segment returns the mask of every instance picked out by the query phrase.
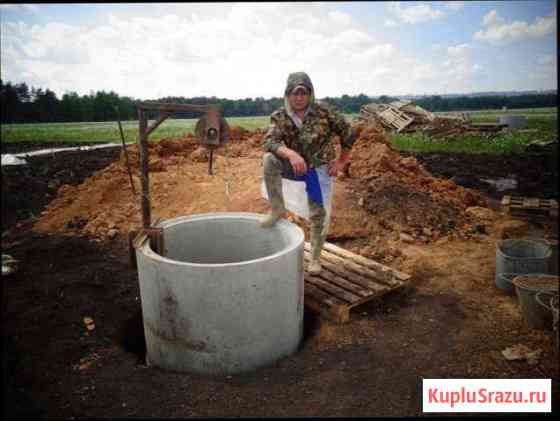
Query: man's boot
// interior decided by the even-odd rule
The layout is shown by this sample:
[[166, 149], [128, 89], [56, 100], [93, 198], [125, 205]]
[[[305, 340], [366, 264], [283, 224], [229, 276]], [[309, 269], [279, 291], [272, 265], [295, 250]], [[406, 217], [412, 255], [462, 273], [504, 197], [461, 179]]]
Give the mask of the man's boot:
[[327, 235], [322, 235], [322, 227], [312, 226], [311, 229], [311, 260], [308, 267], [308, 273], [312, 275], [316, 275], [320, 273], [322, 269], [320, 260], [322, 249]]
[[271, 212], [260, 220], [260, 225], [265, 228], [274, 226], [286, 211], [284, 204], [282, 185], [282, 178], [281, 174], [265, 174], [265, 182], [271, 206]]

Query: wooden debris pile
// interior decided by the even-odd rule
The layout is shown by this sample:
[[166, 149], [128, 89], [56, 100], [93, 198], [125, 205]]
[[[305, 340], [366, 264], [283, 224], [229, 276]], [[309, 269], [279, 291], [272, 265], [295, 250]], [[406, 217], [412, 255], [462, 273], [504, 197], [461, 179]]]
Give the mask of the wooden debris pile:
[[438, 115], [426, 110], [410, 101], [396, 101], [388, 104], [379, 104], [373, 103], [362, 106], [357, 120], [368, 124], [375, 123], [380, 124], [385, 130], [398, 133], [408, 133], [421, 132], [433, 138], [440, 138], [459, 135], [469, 133], [476, 133], [487, 132], [494, 133], [502, 129], [507, 126], [503, 124], [473, 124], [468, 114], [460, 112], [458, 113], [450, 113], [446, 115]]

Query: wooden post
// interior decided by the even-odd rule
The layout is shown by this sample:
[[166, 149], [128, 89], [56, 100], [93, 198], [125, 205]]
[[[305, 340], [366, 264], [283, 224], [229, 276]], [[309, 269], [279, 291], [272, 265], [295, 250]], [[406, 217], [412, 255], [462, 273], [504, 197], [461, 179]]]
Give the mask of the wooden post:
[[151, 216], [149, 190], [149, 178], [148, 163], [149, 161], [147, 139], [148, 141], [147, 126], [147, 120], [145, 112], [142, 107], [138, 107], [139, 131], [139, 151], [141, 175], [142, 193], [141, 198], [142, 216], [143, 228], [149, 228], [151, 224]]
[[122, 143], [122, 147], [125, 157], [129, 179], [133, 195], [134, 196], [136, 196], [135, 188], [134, 186], [131, 169], [130, 165], [129, 158], [127, 151], [126, 146], [124, 135], [120, 118], [120, 114], [118, 106], [114, 106], [115, 111], [116, 109], [118, 125]]

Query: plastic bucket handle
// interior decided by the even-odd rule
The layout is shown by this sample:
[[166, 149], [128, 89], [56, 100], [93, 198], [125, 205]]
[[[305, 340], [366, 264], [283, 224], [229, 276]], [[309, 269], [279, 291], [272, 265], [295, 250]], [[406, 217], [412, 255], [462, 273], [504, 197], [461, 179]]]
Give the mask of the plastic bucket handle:
[[517, 273], [501, 273], [497, 275], [499, 276], [498, 277], [501, 281], [503, 285], [507, 285], [514, 293], [515, 290], [515, 286], [512, 281], [515, 277], [520, 275]]
[[556, 293], [544, 291], [543, 291], [535, 293], [535, 297], [536, 301], [542, 306], [546, 308], [551, 311], [553, 311], [553, 309], [550, 300], [549, 301], [548, 299], [549, 303], [548, 305], [545, 301], [544, 302], [542, 296], [545, 295], [551, 296], [551, 300], [555, 294], [556, 296]]

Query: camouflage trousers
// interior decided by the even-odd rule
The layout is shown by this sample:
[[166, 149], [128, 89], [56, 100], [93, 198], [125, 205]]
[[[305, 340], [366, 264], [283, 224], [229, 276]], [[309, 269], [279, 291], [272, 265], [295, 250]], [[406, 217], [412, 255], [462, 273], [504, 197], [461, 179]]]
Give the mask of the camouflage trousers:
[[[272, 207], [277, 206], [284, 206], [284, 202], [282, 190], [282, 177], [290, 179], [294, 178], [294, 173], [290, 162], [286, 159], [282, 159], [271, 153], [264, 153], [263, 162], [264, 179], [268, 194]], [[315, 240], [323, 244], [328, 228], [325, 223], [326, 212], [323, 206], [312, 201], [309, 197], [307, 197], [310, 214], [310, 225], [312, 241]]]

